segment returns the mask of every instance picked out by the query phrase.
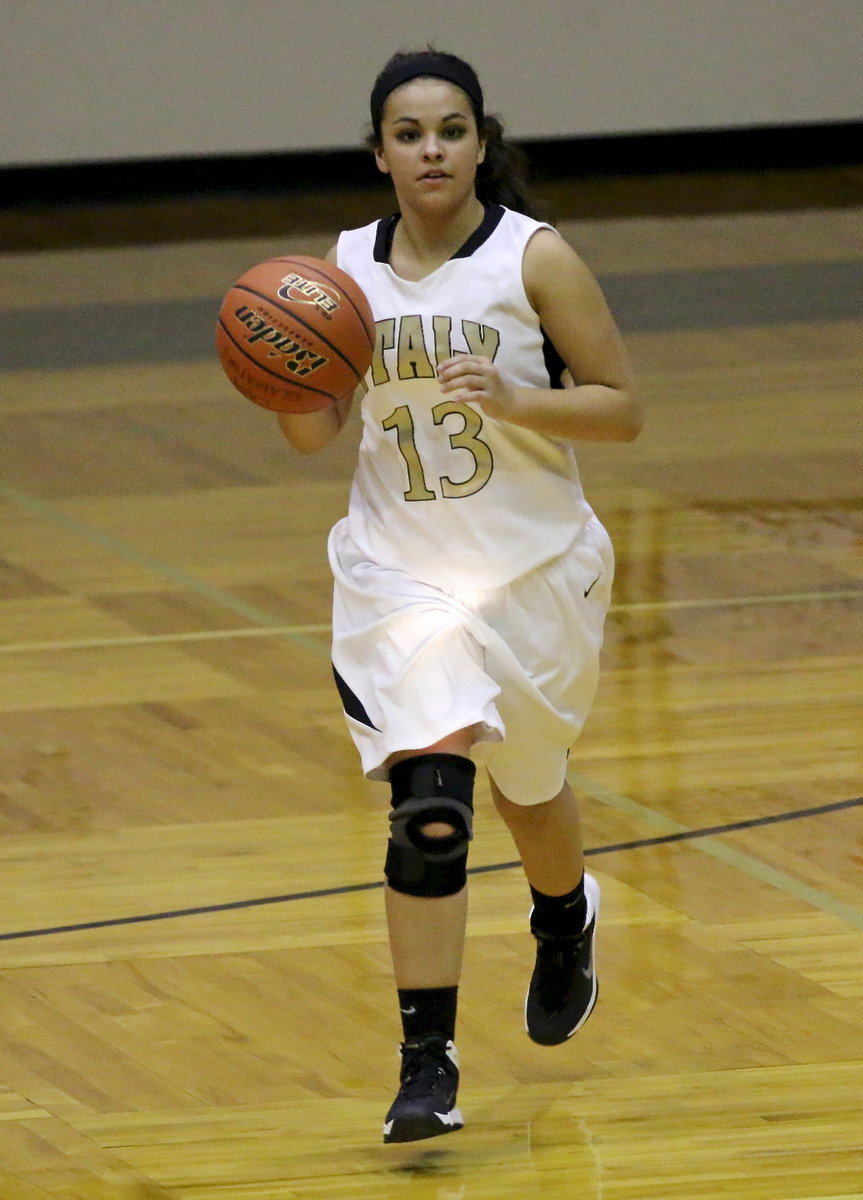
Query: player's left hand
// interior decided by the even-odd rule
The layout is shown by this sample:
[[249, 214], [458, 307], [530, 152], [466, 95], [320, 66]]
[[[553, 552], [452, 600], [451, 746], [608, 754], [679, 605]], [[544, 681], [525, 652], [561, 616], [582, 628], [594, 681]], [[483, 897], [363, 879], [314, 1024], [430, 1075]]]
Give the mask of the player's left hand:
[[478, 403], [487, 414], [504, 420], [515, 410], [516, 398], [513, 389], [504, 382], [490, 358], [468, 354], [458, 354], [440, 364], [436, 371], [443, 393], [461, 393], [463, 399]]

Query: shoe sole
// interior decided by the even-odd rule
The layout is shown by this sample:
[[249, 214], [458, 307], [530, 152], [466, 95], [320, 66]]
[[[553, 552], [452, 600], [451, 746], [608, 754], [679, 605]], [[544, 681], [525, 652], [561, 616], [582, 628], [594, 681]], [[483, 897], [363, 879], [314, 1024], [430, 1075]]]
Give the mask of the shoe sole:
[[425, 1114], [394, 1119], [383, 1126], [383, 1143], [402, 1143], [426, 1139], [463, 1129], [464, 1122], [459, 1109], [455, 1108], [446, 1114], [435, 1114], [431, 1117]]

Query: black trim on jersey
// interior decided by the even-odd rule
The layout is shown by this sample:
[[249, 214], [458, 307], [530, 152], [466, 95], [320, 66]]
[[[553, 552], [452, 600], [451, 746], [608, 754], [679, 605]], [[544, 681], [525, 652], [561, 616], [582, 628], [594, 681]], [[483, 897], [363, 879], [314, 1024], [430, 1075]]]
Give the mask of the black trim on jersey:
[[388, 264], [395, 227], [399, 219], [399, 215], [395, 214], [379, 220], [375, 240], [373, 255], [374, 261]]
[[[485, 205], [484, 216], [479, 226], [452, 256], [450, 260], [469, 257], [490, 237], [504, 216], [504, 208], [497, 204]], [[401, 214], [394, 214], [378, 221], [373, 254], [374, 261], [381, 263], [389, 263], [395, 229]]]
[[563, 389], [562, 374], [566, 368], [566, 364], [558, 352], [545, 330], [541, 328], [543, 340], [542, 349], [544, 363], [549, 376], [551, 389]]
[[361, 701], [352, 690], [333, 665], [332, 669], [336, 685], [340, 695], [345, 713], [354, 719], [370, 728], [380, 732], [370, 719]]
[[460, 248], [451, 258], [455, 259], [469, 257], [487, 240], [498, 226], [504, 215], [504, 208], [498, 204], [490, 204], [486, 206], [484, 218], [476, 230], [468, 238]]

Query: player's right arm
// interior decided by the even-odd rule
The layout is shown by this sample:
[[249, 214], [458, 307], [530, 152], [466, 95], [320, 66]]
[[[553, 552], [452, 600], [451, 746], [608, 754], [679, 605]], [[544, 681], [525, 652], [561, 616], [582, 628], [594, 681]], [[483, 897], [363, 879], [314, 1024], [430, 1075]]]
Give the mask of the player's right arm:
[[351, 409], [353, 394], [324, 409], [302, 414], [280, 412], [276, 413], [279, 426], [283, 434], [295, 449], [303, 453], [311, 453], [323, 448], [336, 436], [346, 422]]
[[[278, 424], [283, 434], [295, 449], [303, 453], [312, 453], [321, 449], [335, 438], [348, 419], [353, 401], [356, 392], [327, 408], [303, 414], [277, 412]], [[336, 265], [336, 246], [332, 246], [324, 257], [328, 261]]]

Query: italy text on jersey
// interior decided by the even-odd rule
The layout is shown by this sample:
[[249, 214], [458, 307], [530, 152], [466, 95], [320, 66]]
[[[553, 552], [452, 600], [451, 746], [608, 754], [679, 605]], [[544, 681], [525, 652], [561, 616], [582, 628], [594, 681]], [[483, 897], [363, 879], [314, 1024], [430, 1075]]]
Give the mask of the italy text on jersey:
[[395, 350], [394, 372], [399, 380], [435, 377], [435, 368], [459, 351], [485, 357], [494, 361], [500, 347], [501, 335], [494, 327], [471, 320], [463, 319], [459, 322], [465, 347], [453, 346], [453, 317], [446, 315], [436, 315], [425, 321], [419, 315], [412, 314], [389, 318], [376, 321], [377, 335], [371, 370], [372, 385], [379, 386], [391, 382], [394, 370], [386, 363], [390, 352]]

